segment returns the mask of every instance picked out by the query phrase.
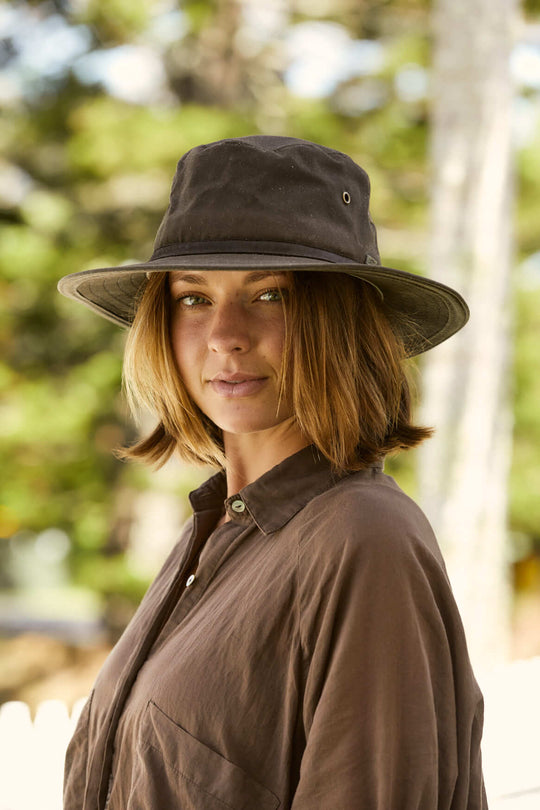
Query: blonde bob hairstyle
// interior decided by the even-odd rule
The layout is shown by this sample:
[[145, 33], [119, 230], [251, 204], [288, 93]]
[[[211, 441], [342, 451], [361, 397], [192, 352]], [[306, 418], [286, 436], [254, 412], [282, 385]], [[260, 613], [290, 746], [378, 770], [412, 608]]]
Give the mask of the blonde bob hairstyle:
[[[403, 341], [390, 326], [379, 291], [367, 283], [342, 273], [292, 271], [292, 284], [285, 308], [286, 334], [280, 393], [291, 402], [296, 420], [304, 435], [331, 462], [334, 471], [343, 472], [365, 468], [388, 453], [415, 446], [431, 435], [431, 429], [411, 424], [411, 396], [405, 366], [407, 352]], [[225, 462], [221, 430], [198, 408], [189, 395], [177, 370], [170, 338], [170, 300], [168, 273], [151, 273], [142, 296], [125, 346], [124, 381], [129, 402], [135, 414], [142, 404], [159, 420], [156, 428], [133, 446], [119, 450], [119, 456], [160, 466], [176, 451], [183, 460], [223, 467]]]

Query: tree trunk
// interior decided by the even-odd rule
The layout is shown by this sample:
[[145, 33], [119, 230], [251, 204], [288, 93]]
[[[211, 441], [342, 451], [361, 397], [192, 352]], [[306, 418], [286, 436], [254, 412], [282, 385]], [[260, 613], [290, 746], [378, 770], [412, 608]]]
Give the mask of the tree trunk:
[[516, 0], [437, 0], [434, 10], [434, 52], [432, 150], [432, 276], [462, 291], [471, 308], [471, 320], [462, 332], [426, 356], [423, 421], [438, 428], [436, 435], [420, 453], [420, 498], [442, 546], [476, 666], [483, 668], [507, 655], [510, 604], [506, 552], [506, 495], [511, 443], [511, 425], [509, 387], [509, 280], [512, 258], [511, 108], [513, 91], [509, 62], [516, 16]]

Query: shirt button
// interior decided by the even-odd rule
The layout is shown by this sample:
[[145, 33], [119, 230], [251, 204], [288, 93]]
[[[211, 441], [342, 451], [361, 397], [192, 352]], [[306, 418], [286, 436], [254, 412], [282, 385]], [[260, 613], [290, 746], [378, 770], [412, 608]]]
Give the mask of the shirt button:
[[240, 513], [244, 512], [246, 507], [244, 502], [241, 500], [236, 500], [232, 502], [231, 507], [234, 512]]
[[191, 574], [188, 578], [186, 582], [185, 587], [190, 587], [195, 580], [195, 575]]

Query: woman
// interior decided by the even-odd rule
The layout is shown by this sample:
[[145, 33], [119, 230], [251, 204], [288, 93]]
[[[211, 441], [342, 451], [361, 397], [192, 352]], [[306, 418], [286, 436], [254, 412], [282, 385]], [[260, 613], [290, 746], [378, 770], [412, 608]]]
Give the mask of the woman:
[[215, 465], [220, 470], [190, 496], [194, 514], [133, 619], [101, 671], [67, 753], [65, 809], [300, 810], [474, 810], [486, 807], [480, 760], [482, 700], [470, 667], [462, 627], [436, 540], [424, 515], [381, 470], [385, 453], [419, 444], [431, 431], [412, 424], [403, 360], [441, 342], [464, 325], [469, 314], [461, 296], [441, 284], [380, 265], [375, 229], [369, 215], [369, 182], [366, 173], [342, 153], [292, 138], [252, 136], [200, 146], [187, 153], [179, 163], [152, 257], [147, 263], [77, 273], [60, 281], [61, 291], [117, 322], [132, 325], [126, 349], [125, 373], [131, 398], [154, 409], [158, 427], [124, 455], [160, 464], [172, 454]]

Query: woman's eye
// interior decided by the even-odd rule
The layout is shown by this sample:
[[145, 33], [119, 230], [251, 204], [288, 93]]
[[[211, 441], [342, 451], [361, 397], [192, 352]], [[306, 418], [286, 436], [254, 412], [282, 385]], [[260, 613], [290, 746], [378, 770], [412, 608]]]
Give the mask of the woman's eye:
[[193, 294], [188, 294], [186, 295], [180, 296], [176, 299], [178, 303], [180, 303], [187, 307], [192, 307], [207, 303], [207, 300], [201, 296]]
[[258, 296], [259, 300], [270, 302], [276, 302], [284, 300], [284, 290], [278, 288], [274, 288], [265, 291]]

